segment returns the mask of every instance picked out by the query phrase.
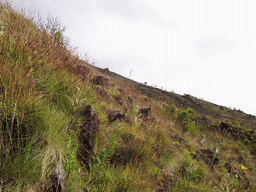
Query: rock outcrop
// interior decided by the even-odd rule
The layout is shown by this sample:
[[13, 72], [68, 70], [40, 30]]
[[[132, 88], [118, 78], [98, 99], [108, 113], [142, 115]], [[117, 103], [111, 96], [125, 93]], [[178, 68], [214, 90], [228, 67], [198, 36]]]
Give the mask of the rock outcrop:
[[109, 122], [112, 122], [118, 120], [116, 119], [121, 119], [125, 117], [125, 114], [119, 111], [115, 111], [112, 110], [108, 111], [107, 117]]
[[50, 176], [50, 183], [51, 183], [49, 188], [48, 188], [47, 192], [67, 192], [65, 181], [65, 171], [63, 167], [62, 162], [58, 162], [54, 167], [51, 175]]
[[219, 161], [220, 161], [218, 157], [215, 156], [214, 152], [210, 149], [201, 149], [198, 151], [197, 152], [195, 156], [197, 160], [203, 160], [207, 166], [208, 164], [212, 170], [213, 168], [214, 170], [214, 166], [218, 165]]
[[151, 113], [151, 108], [143, 108], [139, 110], [138, 113], [139, 114], [141, 114], [140, 118], [142, 118], [144, 120], [148, 120], [149, 116]]
[[231, 136], [230, 137], [234, 139], [235, 140], [239, 139], [240, 135], [240, 133], [239, 135], [241, 129], [237, 127], [233, 127], [231, 124], [223, 122], [222, 121], [219, 127], [219, 130], [222, 132], [227, 134]]
[[80, 131], [78, 139], [79, 137], [80, 146], [78, 154], [79, 159], [80, 159], [87, 168], [89, 168], [89, 165], [91, 161], [91, 156], [93, 153], [93, 148], [96, 135], [99, 131], [100, 120], [99, 119], [92, 106], [93, 105], [87, 105], [81, 113], [83, 117], [83, 121], [81, 125], [80, 126]]
[[78, 65], [75, 70], [75, 71], [77, 75], [82, 77], [83, 81], [84, 80], [86, 76], [90, 73], [90, 71], [88, 67], [82, 65]]
[[94, 76], [91, 81], [92, 81], [93, 85], [107, 86], [108, 84], [108, 79], [102, 76]]

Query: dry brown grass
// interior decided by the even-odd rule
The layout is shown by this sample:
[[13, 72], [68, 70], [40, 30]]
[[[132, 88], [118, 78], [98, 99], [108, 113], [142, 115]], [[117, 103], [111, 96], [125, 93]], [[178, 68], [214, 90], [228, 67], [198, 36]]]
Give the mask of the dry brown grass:
[[[0, 4], [1, 18], [0, 22], [6, 24], [0, 38], [0, 125], [1, 129], [0, 140], [1, 151], [8, 147], [17, 153], [6, 153], [1, 156], [0, 169], [0, 187], [7, 191], [44, 190], [49, 183], [49, 176], [53, 164], [57, 161], [62, 161], [67, 175], [66, 181], [69, 190], [81, 190], [85, 187], [92, 191], [212, 191], [232, 189], [245, 190], [243, 186], [234, 171], [246, 174], [250, 181], [249, 190], [255, 190], [255, 157], [253, 153], [255, 143], [250, 137], [255, 136], [250, 132], [255, 122], [255, 118], [242, 113], [201, 100], [189, 95], [182, 96], [132, 81], [113, 73], [103, 74], [84, 61], [79, 60], [65, 38], [61, 39], [57, 34], [62, 29], [59, 22], [52, 18], [45, 24], [35, 21], [34, 16], [27, 16], [23, 13], [18, 13], [9, 7]], [[77, 157], [77, 149], [79, 145], [77, 138], [82, 118], [80, 112], [86, 104], [92, 105], [101, 122], [99, 132], [96, 137], [89, 172]], [[3, 131], [8, 130], [14, 140], [13, 128], [21, 138], [26, 133], [29, 138], [27, 142], [17, 147], [4, 143], [2, 137]], [[221, 132], [219, 126], [221, 121], [227, 120], [234, 126], [239, 126], [242, 130], [240, 138], [235, 140], [227, 133]], [[219, 157], [219, 163], [213, 168], [202, 160], [195, 157], [199, 150], [213, 150], [215, 157]], [[107, 110], [117, 110], [125, 113], [125, 119], [109, 122], [107, 118]], [[92, 78], [99, 75], [109, 79], [107, 86], [93, 85]], [[231, 163], [237, 167], [246, 166], [247, 170], [233, 169], [228, 178], [228, 173], [224, 163]], [[142, 118], [138, 111], [143, 108], [152, 108], [149, 117]], [[189, 108], [195, 108], [195, 114]]]

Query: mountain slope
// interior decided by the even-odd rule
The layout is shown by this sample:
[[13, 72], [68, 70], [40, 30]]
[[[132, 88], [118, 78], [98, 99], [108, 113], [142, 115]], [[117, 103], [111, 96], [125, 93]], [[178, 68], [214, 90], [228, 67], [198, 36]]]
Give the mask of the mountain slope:
[[54, 19], [49, 19], [47, 24], [36, 22], [32, 15], [28, 16], [21, 12], [16, 11], [7, 4], [0, 4], [0, 111], [0, 191], [236, 191], [255, 191], [256, 146], [255, 117], [207, 102], [188, 95], [183, 96], [171, 93], [136, 82], [109, 71], [94, 67], [81, 60], [74, 54], [74, 50], [62, 35], [62, 29], [59, 23]]
[[106, 71], [108, 71], [108, 75], [112, 77], [120, 79], [127, 82], [142, 94], [154, 99], [157, 99], [165, 101], [168, 103], [174, 104], [181, 107], [185, 108], [189, 107], [195, 109], [199, 113], [203, 115], [209, 115], [221, 120], [238, 121], [244, 125], [252, 127], [256, 127], [256, 117], [252, 115], [244, 113], [240, 110], [233, 109], [223, 106], [219, 106], [215, 104], [195, 97], [188, 94], [180, 95], [173, 92], [169, 92], [161, 89], [146, 85], [132, 80], [110, 71], [107, 69], [103, 69], [94, 66], [97, 70], [101, 72], [106, 74]]

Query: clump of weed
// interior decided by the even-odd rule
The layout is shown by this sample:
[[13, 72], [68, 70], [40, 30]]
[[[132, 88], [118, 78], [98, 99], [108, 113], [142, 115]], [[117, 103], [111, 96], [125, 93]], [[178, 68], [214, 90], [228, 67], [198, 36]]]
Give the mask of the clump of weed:
[[193, 120], [193, 118], [196, 112], [194, 112], [196, 111], [190, 108], [189, 108], [185, 110], [184, 110], [178, 115], [177, 120], [177, 121], [181, 123], [183, 127], [183, 131], [188, 131], [192, 133], [192, 134], [199, 135], [200, 133], [198, 128], [196, 124]]
[[176, 120], [178, 114], [178, 110], [176, 106], [172, 104], [171, 106], [167, 106], [163, 108], [163, 113], [165, 117], [172, 120]]

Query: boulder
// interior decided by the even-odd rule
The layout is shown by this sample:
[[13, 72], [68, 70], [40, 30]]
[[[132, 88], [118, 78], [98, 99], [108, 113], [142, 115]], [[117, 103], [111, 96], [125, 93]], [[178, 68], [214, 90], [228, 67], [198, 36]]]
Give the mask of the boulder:
[[151, 113], [151, 108], [143, 108], [139, 110], [138, 113], [139, 114], [141, 114], [140, 118], [144, 119], [144, 120], [148, 119], [148, 118]]
[[216, 157], [214, 153], [211, 149], [199, 149], [201, 150], [197, 151], [196, 156], [195, 156], [197, 160], [202, 160], [206, 163], [204, 164], [211, 166], [209, 167], [213, 169], [214, 167], [214, 166], [218, 165], [219, 161], [219, 158]]
[[102, 76], [94, 76], [91, 81], [92, 81], [93, 85], [95, 85], [106, 86], [108, 83], [108, 79]]
[[125, 114], [119, 111], [115, 111], [112, 110], [108, 111], [107, 117], [110, 123], [111, 122], [118, 120], [116, 119], [121, 119], [125, 117]]
[[93, 105], [87, 105], [81, 113], [82, 117], [83, 115], [83, 120], [81, 125], [80, 126], [79, 140], [80, 144], [79, 152], [78, 156], [81, 161], [85, 164], [88, 169], [91, 161], [91, 155], [93, 154], [93, 150], [94, 142], [96, 135], [99, 131], [100, 120], [99, 119], [92, 106]]
[[223, 122], [222, 121], [219, 127], [219, 130], [224, 133], [229, 134], [231, 138], [234, 138], [232, 139], [236, 140], [240, 138], [240, 135], [239, 134], [241, 129], [237, 127], [233, 127], [231, 124]]
[[80, 76], [84, 79], [90, 72], [89, 68], [85, 66], [81, 65], [78, 65], [75, 70], [76, 74]]
[[50, 176], [50, 182], [51, 184], [47, 191], [50, 192], [67, 192], [65, 181], [65, 171], [63, 167], [62, 163], [60, 160], [54, 167]]

